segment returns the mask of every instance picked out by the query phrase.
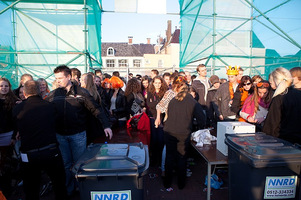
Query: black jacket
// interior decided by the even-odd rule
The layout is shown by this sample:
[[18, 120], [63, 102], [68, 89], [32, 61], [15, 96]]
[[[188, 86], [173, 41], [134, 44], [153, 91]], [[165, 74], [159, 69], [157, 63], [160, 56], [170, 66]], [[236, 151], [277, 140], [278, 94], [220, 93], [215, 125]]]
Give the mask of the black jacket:
[[44, 100], [39, 96], [31, 96], [26, 100], [15, 106], [13, 110], [13, 116], [15, 127], [15, 132], [19, 131], [21, 139], [21, 146], [20, 150], [24, 152], [34, 149], [41, 148], [53, 143], [57, 143], [56, 137], [55, 124], [56, 110], [54, 105]]
[[75, 85], [72, 85], [68, 93], [65, 88], [58, 88], [50, 93], [46, 100], [53, 102], [55, 106], [58, 111], [58, 118], [56, 125], [56, 129], [59, 134], [64, 135], [72, 135], [86, 130], [87, 112], [91, 112], [102, 124], [103, 128], [110, 128], [110, 123], [108, 118], [105, 114], [104, 110], [101, 105], [97, 104], [96, 102], [86, 89], [79, 87]]
[[[115, 107], [114, 111], [113, 109], [112, 111], [114, 116], [118, 119], [125, 117], [129, 118], [128, 117], [129, 115], [126, 108], [126, 97], [124, 95], [124, 91], [120, 88], [118, 91], [116, 98]], [[111, 99], [114, 93], [114, 90], [110, 95], [110, 99]], [[109, 109], [111, 106], [111, 100], [110, 102], [110, 106]]]

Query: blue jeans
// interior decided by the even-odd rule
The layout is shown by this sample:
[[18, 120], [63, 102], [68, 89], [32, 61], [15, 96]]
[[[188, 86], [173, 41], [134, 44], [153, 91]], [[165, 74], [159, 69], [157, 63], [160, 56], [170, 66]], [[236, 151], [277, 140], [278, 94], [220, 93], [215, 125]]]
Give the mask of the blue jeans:
[[81, 155], [82, 155], [86, 148], [87, 139], [86, 136], [86, 131], [85, 131], [72, 135], [64, 135], [56, 134], [63, 160], [66, 174], [66, 184], [68, 195], [71, 195], [75, 188], [76, 184], [75, 178], [74, 175], [71, 170], [73, 166], [78, 160]]

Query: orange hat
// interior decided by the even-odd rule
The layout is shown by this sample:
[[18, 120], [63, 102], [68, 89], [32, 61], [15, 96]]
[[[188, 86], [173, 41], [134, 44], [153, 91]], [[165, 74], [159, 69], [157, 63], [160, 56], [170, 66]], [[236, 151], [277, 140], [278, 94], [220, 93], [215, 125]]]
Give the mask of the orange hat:
[[235, 67], [230, 66], [226, 66], [227, 73], [225, 74], [230, 75], [237, 75], [240, 73], [238, 72], [240, 67], [238, 66], [233, 66]]

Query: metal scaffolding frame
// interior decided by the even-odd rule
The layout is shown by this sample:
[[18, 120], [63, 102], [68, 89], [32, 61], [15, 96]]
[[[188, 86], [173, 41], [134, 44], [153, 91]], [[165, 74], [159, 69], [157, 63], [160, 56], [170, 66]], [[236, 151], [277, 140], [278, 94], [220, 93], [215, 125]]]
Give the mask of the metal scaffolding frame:
[[[180, 41], [181, 41], [180, 58], [180, 69], [186, 67], [187, 65], [201, 61], [205, 61], [206, 66], [211, 60], [211, 74], [213, 74], [216, 69], [216, 60], [218, 60], [226, 66], [230, 65], [223, 58], [242, 58], [249, 59], [249, 66], [244, 66], [250, 70], [256, 71], [258, 67], [272, 66], [273, 65], [277, 66], [283, 64], [296, 63], [299, 67], [301, 64], [301, 57], [282, 57], [260, 56], [254, 56], [252, 50], [252, 34], [254, 21], [259, 23], [271, 31], [287, 41], [301, 50], [300, 44], [296, 41], [287, 33], [283, 30], [266, 15], [270, 12], [292, 1], [290, 0], [285, 1], [276, 6], [275, 6], [264, 12], [263, 12], [258, 8], [249, 0], [243, 0], [240, 2], [244, 2], [251, 7], [251, 11], [250, 18], [237, 17], [233, 16], [224, 16], [216, 14], [216, 6], [217, 2], [216, 0], [212, 0], [212, 15], [200, 13], [201, 10], [205, 1], [191, 0], [180, 0], [180, 6], [181, 24], [184, 17], [186, 17], [185, 20], [189, 20], [193, 23], [191, 29], [181, 30]], [[218, 55], [216, 52], [216, 48], [219, 42], [228, 39], [226, 38], [248, 22], [251, 22], [250, 39], [250, 50], [249, 55], [241, 55], [237, 56], [233, 55]], [[207, 28], [212, 30], [205, 33], [203, 38], [199, 38], [198, 42], [190, 52], [187, 48], [193, 39], [195, 43], [195, 38], [191, 37], [197, 24], [205, 27], [205, 25], [200, 23], [201, 19], [212, 19], [212, 26]], [[216, 38], [218, 31], [216, 23], [216, 19], [229, 19], [234, 20], [236, 19], [241, 20], [241, 23], [219, 39]], [[277, 59], [281, 61], [274, 64], [270, 64], [254, 66], [252, 61], [255, 59]], [[212, 33], [212, 43], [206, 47], [201, 49], [199, 46], [208, 35]], [[270, 26], [266, 25], [257, 19], [263, 17], [269, 22]], [[211, 54], [202, 57], [203, 53], [212, 48]], [[198, 52], [188, 59], [188, 55], [193, 52]], [[253, 16], [255, 10], [259, 15]], [[183, 41], [185, 36], [186, 42]]]
[[[14, 55], [14, 62], [7, 62], [6, 64], [13, 66], [9, 69], [13, 69], [15, 66], [15, 74], [19, 77], [18, 73], [19, 69], [24, 69], [34, 75], [38, 75], [33, 71], [35, 70], [28, 67], [40, 66], [44, 66], [49, 68], [57, 66], [58, 64], [48, 63], [44, 55], [50, 54], [63, 55], [75, 55], [64, 63], [58, 63], [76, 67], [73, 63], [75, 61], [83, 56], [84, 56], [84, 64], [85, 72], [88, 72], [93, 67], [92, 64], [94, 62], [100, 66], [101, 66], [101, 60], [96, 60], [90, 53], [88, 49], [88, 32], [87, 17], [88, 13], [87, 2], [89, 0], [62, 0], [64, 1], [52, 0], [39, 1], [37, 0], [18, 0], [14, 1], [6, 0], [1, 0], [2, 3], [7, 6], [7, 7], [0, 11], [0, 16], [7, 11], [10, 10], [12, 11], [12, 22], [13, 26], [12, 45], [13, 51], [0, 51], [0, 55], [7, 54], [7, 55], [11, 54]], [[44, 12], [53, 11], [69, 11], [82, 13], [83, 15], [84, 49], [82, 50], [78, 49], [71, 44], [60, 36], [59, 34], [54, 32], [22, 11], [23, 10], [15, 6], [20, 3], [37, 3], [42, 4], [46, 3], [57, 4], [70, 4], [83, 5], [83, 9], [70, 9], [66, 8], [58, 9], [36, 8], [30, 8], [25, 10], [38, 11], [46, 11]], [[51, 50], [41, 50], [38, 44], [35, 43], [37, 51], [21, 51], [17, 49], [16, 44], [16, 16], [21, 15], [26, 18], [39, 27], [53, 36], [58, 40], [68, 46], [72, 49], [71, 51]], [[17, 55], [22, 55], [27, 54], [32, 55], [37, 54], [42, 56], [44, 60], [44, 63], [38, 64], [25, 63], [19, 64], [17, 59]], [[94, 4], [99, 6], [99, 10], [102, 10], [100, 0], [93, 0], [97, 2]], [[43, 78], [47, 79], [53, 75], [52, 71], [50, 74], [45, 74]], [[1, 76], [5, 76], [9, 71], [8, 69], [3, 75]], [[30, 36], [34, 42], [34, 38], [31, 34]], [[30, 27], [26, 27], [26, 29], [30, 30]], [[99, 53], [101, 48], [99, 45]], [[30, 34], [29, 30], [27, 33]], [[101, 44], [100, 42], [97, 44]]]

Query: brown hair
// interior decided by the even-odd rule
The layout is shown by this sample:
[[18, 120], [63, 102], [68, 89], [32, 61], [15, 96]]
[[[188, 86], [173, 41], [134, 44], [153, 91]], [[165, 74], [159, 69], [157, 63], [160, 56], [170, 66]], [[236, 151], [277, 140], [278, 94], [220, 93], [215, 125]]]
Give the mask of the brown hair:
[[24, 85], [24, 92], [27, 96], [31, 96], [38, 95], [40, 94], [39, 85], [40, 84], [36, 81], [31, 80], [27, 81]]
[[4, 105], [4, 109], [9, 110], [13, 109], [12, 108], [15, 104], [17, 100], [19, 100], [15, 95], [12, 90], [11, 88], [12, 88], [10, 81], [6, 78], [2, 77], [0, 77], [0, 82], [3, 81], [7, 82], [9, 87], [9, 91], [5, 96]]
[[155, 76], [151, 82], [148, 88], [148, 91], [153, 94], [155, 94], [156, 90], [155, 92], [155, 88], [153, 84], [156, 79], [159, 79], [161, 81], [161, 85], [160, 90], [158, 94], [159, 97], [162, 98], [167, 90], [168, 90], [168, 86], [167, 85], [161, 76]]
[[97, 103], [101, 103], [100, 102], [101, 99], [96, 87], [95, 83], [94, 82], [93, 77], [90, 73], [86, 73], [82, 75], [83, 80], [84, 79], [86, 86], [84, 88], [88, 90], [90, 94], [94, 99], [95, 101], [96, 99]]
[[301, 67], [295, 67], [291, 69], [290, 68], [290, 72], [292, 76], [293, 77], [298, 77], [298, 80], [301, 81]]
[[126, 86], [125, 92], [124, 95], [127, 96], [132, 93], [139, 93], [141, 90], [141, 85], [139, 81], [135, 78], [133, 78], [129, 80]]
[[259, 98], [258, 93], [258, 89], [261, 88], [266, 88], [268, 93], [266, 97], [262, 100], [267, 104], [270, 103], [272, 98], [271, 95], [271, 87], [269, 82], [265, 80], [263, 80], [258, 83], [265, 83], [269, 84], [269, 87], [264, 87], [264, 85], [263, 85], [260, 87], [257, 86], [257, 84], [254, 88], [254, 92], [253, 95], [250, 100], [251, 101], [253, 101], [255, 105], [255, 113], [257, 113], [259, 105], [258, 100]]

